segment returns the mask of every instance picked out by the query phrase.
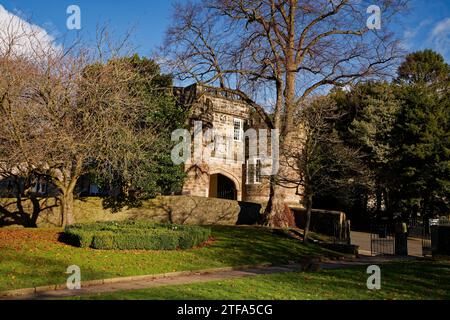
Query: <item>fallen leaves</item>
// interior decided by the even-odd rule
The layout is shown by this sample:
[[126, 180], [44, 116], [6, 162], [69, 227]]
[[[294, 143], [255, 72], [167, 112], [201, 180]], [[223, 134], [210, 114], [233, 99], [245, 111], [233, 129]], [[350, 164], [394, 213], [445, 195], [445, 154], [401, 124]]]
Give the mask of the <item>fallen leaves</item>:
[[59, 236], [59, 230], [47, 230], [25, 229], [7, 229], [1, 230], [0, 228], [0, 248], [21, 249], [19, 248], [27, 247], [31, 245], [31, 248], [35, 247], [38, 243], [41, 244], [51, 244], [49, 243], [57, 244], [61, 244], [58, 240]]

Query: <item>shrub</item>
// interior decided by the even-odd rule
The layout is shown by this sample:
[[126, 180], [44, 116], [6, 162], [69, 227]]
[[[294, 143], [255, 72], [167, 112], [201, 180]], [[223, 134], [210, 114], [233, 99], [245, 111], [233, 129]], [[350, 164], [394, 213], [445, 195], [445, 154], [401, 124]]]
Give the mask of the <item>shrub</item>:
[[198, 245], [208, 240], [211, 233], [211, 229], [195, 226], [186, 226], [167, 224], [158, 224], [142, 221], [126, 221], [122, 222], [102, 222], [91, 224], [79, 224], [66, 227], [63, 238], [65, 242], [78, 247], [108, 250], [173, 250], [178, 248], [183, 249], [188, 249]]
[[93, 238], [93, 234], [92, 232], [79, 229], [73, 229], [69, 231], [67, 229], [64, 233], [63, 241], [72, 245], [83, 248], [87, 248], [91, 245]]
[[176, 233], [171, 233], [167, 230], [157, 230], [157, 229], [152, 232], [128, 233], [120, 234], [109, 232], [104, 232], [94, 236], [93, 238], [91, 247], [95, 249], [112, 250], [135, 250], [139, 249], [144, 250], [175, 250], [178, 246], [178, 239]]
[[181, 231], [181, 233], [179, 239], [179, 246], [182, 250], [183, 249], [191, 248], [203, 242], [207, 241], [210, 235], [210, 230], [203, 228], [197, 227], [193, 227], [190, 229]]

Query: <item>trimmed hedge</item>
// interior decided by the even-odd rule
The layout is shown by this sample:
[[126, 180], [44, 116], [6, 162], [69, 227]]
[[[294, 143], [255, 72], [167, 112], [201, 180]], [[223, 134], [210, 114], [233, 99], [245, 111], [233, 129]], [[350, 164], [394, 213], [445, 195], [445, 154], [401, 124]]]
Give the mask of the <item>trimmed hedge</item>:
[[166, 224], [159, 224], [143, 221], [126, 221], [122, 222], [103, 222], [91, 224], [79, 224], [66, 227], [62, 238], [64, 242], [82, 248], [89, 248], [107, 250], [164, 250], [187, 249], [194, 247], [208, 240], [211, 234], [211, 230], [203, 227]]

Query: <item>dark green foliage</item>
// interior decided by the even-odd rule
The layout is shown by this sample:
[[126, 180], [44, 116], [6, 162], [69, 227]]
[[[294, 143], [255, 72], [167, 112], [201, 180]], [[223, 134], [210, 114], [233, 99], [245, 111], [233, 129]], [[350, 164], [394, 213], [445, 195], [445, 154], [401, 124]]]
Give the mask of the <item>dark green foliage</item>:
[[399, 109], [399, 103], [396, 98], [394, 88], [386, 83], [379, 83], [369, 82], [357, 86], [349, 95], [346, 109], [350, 109], [354, 115], [347, 132], [345, 134], [350, 144], [362, 149], [365, 154], [366, 161], [374, 169], [382, 170], [383, 164], [388, 163], [391, 150], [390, 141], [390, 135], [396, 121], [397, 113]]
[[401, 109], [396, 120], [396, 125], [393, 131], [391, 144], [395, 146], [391, 166], [391, 174], [393, 183], [391, 195], [393, 206], [393, 210], [406, 216], [418, 214], [429, 217], [448, 213], [450, 209], [450, 90], [449, 86], [450, 72], [450, 67], [441, 55], [430, 50], [426, 50], [410, 54], [399, 68], [397, 95], [401, 103]]
[[71, 229], [66, 229], [66, 230], [63, 235], [62, 240], [64, 242], [80, 248], [89, 248], [92, 242], [93, 236], [93, 232], [89, 231], [85, 231], [80, 228], [75, 228]]
[[347, 145], [360, 151], [362, 159], [373, 177], [371, 183], [355, 188], [340, 188], [336, 185], [334, 192], [323, 192], [319, 196], [321, 201], [327, 201], [320, 207], [345, 211], [356, 224], [362, 224], [367, 223], [367, 211], [367, 201], [372, 195], [375, 199], [375, 207], [369, 208], [378, 214], [382, 209], [382, 195], [392, 178], [388, 175], [393, 148], [391, 142], [392, 131], [396, 124], [400, 103], [396, 95], [396, 89], [393, 85], [383, 82], [370, 82], [357, 85], [350, 92], [336, 91], [332, 95], [339, 108], [346, 115], [338, 121], [336, 127], [340, 135]]
[[[91, 248], [95, 249], [110, 250], [175, 250], [178, 246], [178, 238], [177, 234], [169, 230], [152, 230], [151, 232], [145, 231], [139, 231], [127, 232], [122, 234], [111, 232], [103, 232], [93, 237]], [[182, 249], [188, 249], [187, 247]], [[194, 247], [192, 246], [188, 248]]]
[[405, 62], [399, 67], [398, 74], [398, 81], [409, 84], [432, 85], [438, 83], [448, 82], [450, 69], [449, 65], [445, 63], [443, 56], [431, 50], [425, 50], [409, 54], [406, 58]]
[[188, 249], [196, 246], [208, 240], [212, 231], [207, 228], [195, 226], [187, 226], [167, 224], [157, 224], [149, 222], [139, 221], [125, 221], [123, 222], [103, 222], [91, 224], [82, 224], [70, 226], [65, 229], [63, 240], [72, 245], [84, 248], [89, 248], [107, 250], [163, 250]]
[[[444, 214], [450, 210], [450, 113], [449, 67], [442, 56], [430, 50], [410, 54], [399, 68], [397, 81], [391, 84], [385, 83], [370, 83], [358, 85], [349, 92], [337, 91], [332, 95], [337, 104], [347, 115], [336, 127], [347, 144], [361, 150], [365, 156], [365, 160], [374, 175], [373, 188], [357, 191], [355, 199], [340, 203], [340, 207], [334, 208], [346, 211], [365, 212], [368, 207], [370, 213], [385, 214], [391, 218], [402, 216], [406, 219], [415, 215], [430, 216]], [[321, 198], [334, 202], [338, 193], [326, 193]], [[346, 194], [353, 194], [348, 190], [340, 189]], [[369, 201], [376, 206], [368, 206]], [[351, 203], [356, 205], [351, 209]]]
[[410, 85], [402, 88], [400, 92], [403, 107], [398, 117], [397, 125], [393, 133], [393, 141], [397, 146], [392, 163], [393, 180], [397, 186], [394, 190], [398, 206], [397, 211], [406, 215], [408, 211], [415, 213], [419, 212], [426, 217], [439, 214], [448, 213], [449, 208], [450, 182], [450, 99], [448, 92], [440, 94], [425, 85]]

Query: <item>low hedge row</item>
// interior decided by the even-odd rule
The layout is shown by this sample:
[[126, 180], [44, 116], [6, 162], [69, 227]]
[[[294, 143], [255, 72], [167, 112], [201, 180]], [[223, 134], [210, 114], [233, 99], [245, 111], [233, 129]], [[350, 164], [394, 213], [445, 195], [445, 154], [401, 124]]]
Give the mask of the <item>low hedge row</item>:
[[164, 250], [187, 249], [194, 247], [208, 240], [212, 230], [203, 227], [165, 224], [158, 224], [142, 221], [126, 221], [124, 222], [103, 222], [91, 224], [83, 224], [68, 226], [64, 232], [63, 241], [72, 245], [83, 248], [89, 248], [107, 250]]

